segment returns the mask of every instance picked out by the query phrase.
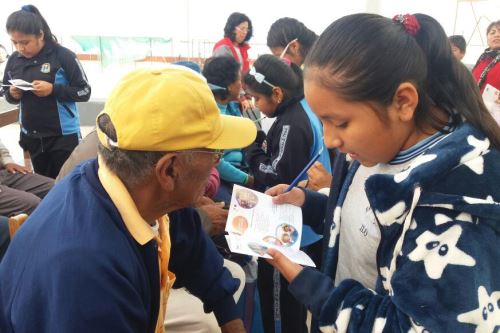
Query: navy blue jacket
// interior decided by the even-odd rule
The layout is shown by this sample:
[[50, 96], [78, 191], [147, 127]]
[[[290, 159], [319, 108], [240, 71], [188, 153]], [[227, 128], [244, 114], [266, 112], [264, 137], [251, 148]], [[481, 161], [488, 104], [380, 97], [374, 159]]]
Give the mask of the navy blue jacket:
[[[97, 176], [97, 160], [91, 160], [74, 169], [72, 173], [55, 186], [16, 234], [0, 266], [0, 332], [5, 333], [37, 332], [41, 333], [154, 332], [159, 306], [159, 272], [156, 241], [152, 240], [141, 247], [129, 233], [119, 213], [101, 184]], [[171, 254], [168, 269], [177, 275], [174, 287], [184, 286], [204, 302], [205, 311], [213, 311], [220, 325], [238, 317], [235, 307], [233, 295], [239, 284], [222, 265], [223, 260], [202, 228], [197, 213], [191, 209], [183, 209], [170, 214]]]
[[329, 200], [323, 195], [306, 191], [306, 201], [303, 208], [304, 220], [319, 228], [324, 226], [325, 246], [322, 273], [306, 267], [288, 286], [294, 296], [309, 307], [318, 321], [321, 332], [496, 332], [500, 324], [500, 247], [500, 153], [480, 131], [465, 123], [414, 160], [408, 168], [395, 175], [373, 175], [365, 182], [365, 190], [381, 231], [381, 239], [377, 253], [378, 276], [376, 290], [370, 290], [351, 278], [340, 282], [337, 288], [333, 284], [339, 252], [340, 224], [350, 222], [341, 220], [342, 205], [359, 163], [354, 161], [346, 172], [344, 155], [338, 156]]
[[24, 91], [20, 101], [13, 98], [6, 86], [5, 95], [7, 102], [14, 104], [20, 103], [20, 117], [21, 129], [26, 135], [34, 137], [46, 137], [80, 133], [80, 127], [79, 114], [75, 102], [84, 102], [89, 100], [91, 93], [91, 89], [82, 67], [75, 54], [66, 48], [58, 44], [46, 43], [39, 53], [31, 59], [26, 58], [16, 51], [10, 56], [5, 68], [3, 80], [3, 84], [9, 84], [9, 79], [22, 79], [26, 81], [41, 80], [53, 83], [53, 93], [45, 97], [39, 97], [30, 91]]

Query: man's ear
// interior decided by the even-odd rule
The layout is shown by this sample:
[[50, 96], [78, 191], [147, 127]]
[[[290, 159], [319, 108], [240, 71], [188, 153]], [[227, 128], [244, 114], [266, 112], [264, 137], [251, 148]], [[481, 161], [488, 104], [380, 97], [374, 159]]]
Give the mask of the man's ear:
[[399, 120], [405, 122], [413, 120], [415, 111], [419, 101], [419, 97], [417, 89], [412, 83], [408, 82], [404, 82], [399, 85], [396, 91], [393, 98], [392, 105], [393, 109], [394, 109]]
[[170, 192], [174, 190], [175, 184], [177, 179], [179, 175], [179, 165], [176, 153], [166, 153], [163, 157], [159, 159], [155, 166], [154, 172], [159, 184], [165, 191]]

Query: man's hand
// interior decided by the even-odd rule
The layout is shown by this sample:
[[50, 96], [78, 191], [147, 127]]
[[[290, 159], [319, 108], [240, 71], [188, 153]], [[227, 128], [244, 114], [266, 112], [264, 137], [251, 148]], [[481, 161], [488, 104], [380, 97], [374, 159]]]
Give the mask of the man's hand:
[[9, 93], [14, 99], [19, 100], [21, 99], [23, 95], [23, 91], [20, 89], [14, 86], [10, 86], [9, 89]]
[[32, 83], [34, 88], [33, 93], [38, 96], [41, 97], [45, 97], [51, 94], [53, 90], [53, 84], [50, 83], [46, 81], [38, 80], [34, 80]]
[[288, 185], [284, 184], [280, 184], [266, 190], [265, 194], [269, 195], [273, 197], [273, 204], [283, 204], [288, 203], [300, 207], [304, 204], [305, 200], [305, 196], [304, 192], [300, 189], [295, 187], [288, 192], [284, 193], [288, 186]]
[[274, 259], [266, 259], [266, 261], [278, 270], [289, 283], [291, 283], [303, 269], [303, 267], [289, 260], [289, 259], [276, 249], [270, 248], [267, 253]]
[[332, 174], [328, 172], [320, 162], [316, 161], [313, 165], [307, 172], [309, 180], [307, 184], [307, 188], [312, 190], [317, 191], [322, 188], [329, 188], [331, 184], [332, 180]]
[[246, 333], [243, 323], [241, 319], [235, 319], [233, 320], [228, 322], [221, 327], [221, 333]]
[[224, 233], [225, 228], [228, 215], [228, 210], [224, 209], [224, 201], [219, 203], [214, 203], [205, 205], [198, 207], [204, 211], [211, 222], [211, 226], [210, 235], [219, 235]]
[[24, 166], [19, 165], [14, 163], [8, 163], [4, 165], [4, 168], [10, 173], [14, 174], [18, 172], [22, 173], [23, 174], [31, 173], [32, 171], [28, 168]]

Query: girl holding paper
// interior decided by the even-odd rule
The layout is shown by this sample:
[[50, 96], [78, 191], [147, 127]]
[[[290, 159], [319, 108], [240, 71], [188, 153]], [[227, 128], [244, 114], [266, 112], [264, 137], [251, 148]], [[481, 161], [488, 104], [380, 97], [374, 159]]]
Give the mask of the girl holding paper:
[[489, 84], [495, 88], [500, 90], [500, 20], [493, 22], [488, 26], [486, 34], [488, 47], [485, 51], [479, 58], [472, 71], [472, 73], [478, 83], [481, 93], [482, 93], [486, 85]]
[[5, 97], [10, 104], [20, 104], [20, 122], [21, 126], [20, 145], [24, 150], [29, 152], [35, 172], [50, 177], [55, 178], [63, 164], [78, 144], [80, 137], [80, 129], [79, 116], [75, 102], [85, 102], [90, 98], [91, 90], [82, 67], [74, 53], [66, 48], [58, 44], [47, 23], [35, 6], [28, 5], [13, 13], [7, 18], [6, 29], [16, 50], [9, 58], [4, 72], [3, 83], [8, 85], [10, 80], [21, 79], [32, 83], [34, 89], [25, 91], [13, 86], [6, 90]]

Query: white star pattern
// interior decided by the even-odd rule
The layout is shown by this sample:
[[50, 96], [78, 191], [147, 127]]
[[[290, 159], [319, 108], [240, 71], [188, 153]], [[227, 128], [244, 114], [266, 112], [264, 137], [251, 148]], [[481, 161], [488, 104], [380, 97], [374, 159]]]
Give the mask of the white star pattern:
[[412, 219], [412, 222], [410, 226], [410, 230], [414, 230], [417, 229], [418, 224], [417, 223], [415, 219]]
[[484, 170], [484, 158], [480, 155], [487, 150], [490, 145], [489, 139], [485, 138], [484, 140], [480, 140], [471, 135], [467, 136], [467, 142], [475, 148], [472, 151], [466, 154], [461, 158], [460, 163], [468, 166], [471, 170], [477, 174], [482, 174]]
[[469, 197], [464, 196], [463, 199], [466, 203], [471, 204], [499, 204], [494, 201], [492, 196], [490, 195], [485, 199], [481, 199], [477, 198]]
[[450, 217], [444, 214], [441, 214], [439, 213], [435, 215], [435, 224], [438, 225], [444, 224], [449, 222], [453, 221]]
[[455, 225], [439, 235], [426, 231], [417, 238], [417, 247], [408, 255], [409, 259], [415, 262], [423, 261], [427, 275], [432, 279], [440, 279], [445, 268], [449, 265], [475, 266], [475, 259], [459, 249], [456, 245], [462, 233], [462, 227]]
[[390, 293], [392, 292], [392, 289], [390, 271], [388, 267], [381, 267], [380, 269], [380, 273], [383, 279], [382, 278], [382, 282], [384, 289]]
[[406, 179], [408, 177], [412, 170], [420, 166], [421, 165], [426, 163], [435, 159], [437, 155], [433, 154], [429, 154], [431, 155], [421, 155], [415, 159], [415, 161], [411, 164], [409, 168], [405, 170], [394, 175], [394, 180], [396, 183], [400, 183]]
[[496, 326], [500, 326], [500, 310], [499, 306], [500, 296], [500, 291], [496, 291], [489, 295], [485, 287], [481, 285], [478, 289], [478, 300], [479, 306], [477, 309], [458, 315], [457, 318], [459, 322], [472, 324], [476, 325], [475, 333], [490, 333], [494, 332]]
[[404, 201], [400, 201], [392, 207], [387, 210], [383, 212], [375, 211], [375, 214], [380, 223], [383, 225], [389, 226], [395, 223], [401, 224], [406, 216], [404, 213], [406, 209], [406, 205]]

